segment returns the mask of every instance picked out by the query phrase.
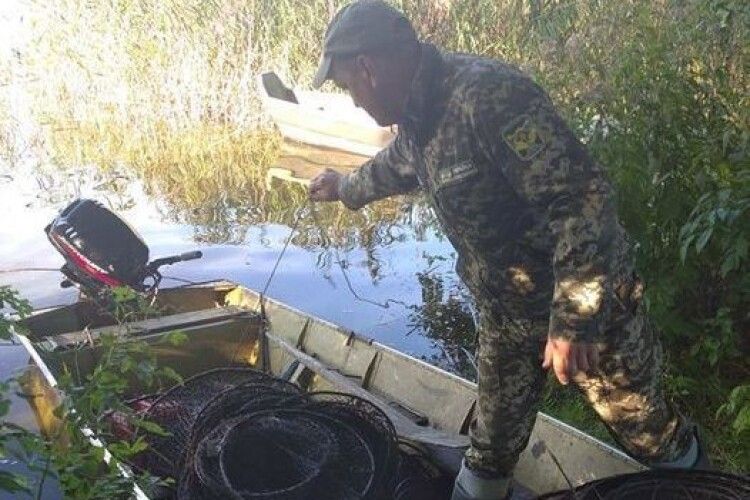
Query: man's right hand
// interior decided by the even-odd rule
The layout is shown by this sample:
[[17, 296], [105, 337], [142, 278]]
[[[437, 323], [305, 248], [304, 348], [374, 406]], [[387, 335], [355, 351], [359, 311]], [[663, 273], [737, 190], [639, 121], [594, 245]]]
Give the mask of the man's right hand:
[[314, 201], [336, 201], [340, 199], [339, 192], [339, 184], [342, 174], [332, 169], [328, 168], [312, 180], [309, 186], [309, 198]]

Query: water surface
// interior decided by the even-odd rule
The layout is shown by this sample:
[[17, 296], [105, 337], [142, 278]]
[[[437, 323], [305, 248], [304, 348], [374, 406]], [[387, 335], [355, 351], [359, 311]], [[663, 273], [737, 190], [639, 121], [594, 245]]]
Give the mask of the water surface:
[[[268, 295], [308, 312], [413, 355], [427, 359], [453, 371], [466, 369], [466, 355], [460, 347], [473, 347], [473, 334], [466, 294], [453, 272], [455, 254], [435, 223], [429, 208], [416, 196], [378, 204], [355, 215], [339, 207], [313, 205], [306, 201], [305, 188], [276, 178], [254, 185], [247, 202], [220, 194], [198, 206], [186, 206], [159, 195], [160, 188], [148, 185], [124, 164], [114, 168], [23, 161], [0, 168], [0, 210], [7, 216], [0, 226], [0, 283], [16, 287], [37, 309], [76, 301], [76, 291], [60, 288], [61, 274], [54, 271], [63, 261], [47, 240], [43, 229], [73, 198], [84, 197], [97, 199], [126, 219], [143, 237], [151, 249], [151, 258], [197, 249], [203, 250], [203, 259], [166, 267], [163, 287], [183, 283], [172, 279], [199, 281], [223, 278], [262, 291], [286, 243], [290, 241], [268, 288]], [[257, 202], [273, 195], [273, 208]], [[247, 167], [267, 170], [268, 164]]]

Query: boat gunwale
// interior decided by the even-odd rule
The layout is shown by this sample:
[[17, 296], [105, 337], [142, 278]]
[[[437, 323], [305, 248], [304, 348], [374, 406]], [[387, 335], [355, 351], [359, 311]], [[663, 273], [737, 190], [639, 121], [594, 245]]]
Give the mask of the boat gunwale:
[[[34, 346], [34, 343], [24, 334], [13, 331], [12, 334], [14, 339], [21, 343], [34, 362], [34, 367], [38, 369], [46, 383], [55, 391], [59, 391], [56, 378]], [[113, 460], [120, 474], [127, 478], [132, 478], [132, 473], [121, 463], [115, 459], [107, 448], [107, 444], [103, 441], [88, 427], [80, 427], [79, 430], [92, 446], [104, 449], [102, 460], [109, 465]], [[140, 486], [134, 482], [133, 487], [133, 494], [137, 500], [150, 500]]]

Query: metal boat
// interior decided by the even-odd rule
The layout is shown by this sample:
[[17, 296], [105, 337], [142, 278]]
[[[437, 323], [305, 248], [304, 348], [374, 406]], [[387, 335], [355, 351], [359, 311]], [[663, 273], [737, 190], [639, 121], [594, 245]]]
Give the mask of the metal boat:
[[[169, 366], [185, 377], [218, 367], [235, 366], [253, 367], [277, 375], [283, 374], [306, 390], [333, 390], [354, 394], [373, 402], [391, 418], [400, 437], [419, 445], [447, 473], [457, 472], [464, 451], [469, 443], [468, 430], [476, 408], [476, 384], [386, 346], [231, 282], [213, 282], [204, 284], [160, 290], [156, 302], [160, 316], [118, 325], [92, 302], [83, 300], [72, 305], [37, 312], [22, 322], [27, 335], [19, 335], [19, 340], [27, 350], [35, 366], [27, 378], [33, 388], [31, 402], [42, 432], [57, 424], [52, 412], [58, 396], [53, 388], [64, 367], [74, 366], [84, 375], [95, 367], [100, 351], [98, 340], [105, 332], [150, 343], [161, 366]], [[558, 490], [600, 478], [645, 469], [620, 451], [556, 419], [540, 413], [527, 449], [523, 452], [515, 476], [523, 487], [535, 494]], [[178, 330], [186, 334], [186, 342], [177, 347], [165, 341], [165, 333]]]

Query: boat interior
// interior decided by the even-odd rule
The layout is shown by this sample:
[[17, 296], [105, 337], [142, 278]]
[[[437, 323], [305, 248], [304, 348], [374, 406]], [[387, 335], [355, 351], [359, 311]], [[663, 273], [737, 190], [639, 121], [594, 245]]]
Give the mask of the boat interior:
[[[476, 388], [475, 384], [388, 347], [232, 283], [218, 282], [161, 290], [154, 303], [155, 315], [118, 323], [111, 314], [102, 314], [94, 304], [83, 301], [64, 307], [36, 313], [23, 322], [29, 351], [42, 370], [37, 378], [38, 394], [53, 394], [50, 388], [63, 370], [84, 375], [94, 368], [102, 353], [101, 336], [107, 334], [136, 338], [150, 344], [161, 366], [169, 366], [185, 378], [216, 367], [249, 366], [287, 379], [310, 391], [331, 390], [351, 393], [369, 400], [386, 412], [401, 437], [421, 447], [447, 473], [457, 473], [465, 449], [469, 443], [469, 428], [475, 409]], [[536, 494], [566, 488], [568, 479], [577, 484], [618, 473], [633, 472], [642, 468], [622, 453], [548, 416], [540, 414], [530, 443], [517, 468], [517, 480]], [[42, 430], [55, 419], [40, 401], [36, 408]], [[168, 341], [167, 334], [175, 331], [184, 332], [185, 342], [175, 346]], [[134, 384], [133, 395], [144, 392]]]

